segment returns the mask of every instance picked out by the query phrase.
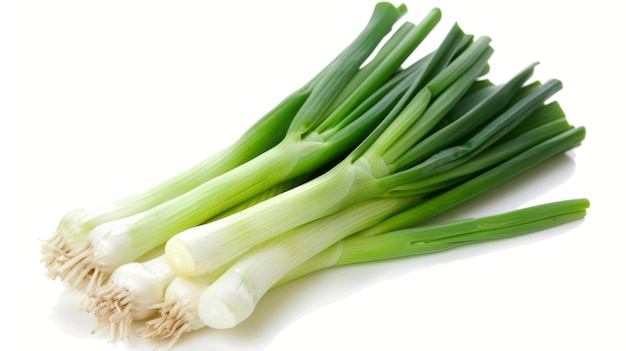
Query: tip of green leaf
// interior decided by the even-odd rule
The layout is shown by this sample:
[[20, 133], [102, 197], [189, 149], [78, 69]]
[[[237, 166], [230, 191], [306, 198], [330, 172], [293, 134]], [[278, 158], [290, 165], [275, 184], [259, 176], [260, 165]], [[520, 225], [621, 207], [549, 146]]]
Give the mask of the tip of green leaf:
[[403, 3], [397, 6], [396, 6], [389, 2], [378, 2], [375, 7], [375, 12], [376, 10], [387, 9], [393, 9], [397, 12], [399, 16], [402, 16], [408, 12], [408, 7]]
[[406, 14], [408, 11], [408, 6], [407, 8], [406, 4], [403, 3], [399, 5], [398, 4], [397, 9], [401, 16], [402, 15]]
[[434, 17], [438, 20], [440, 20], [442, 16], [442, 10], [441, 12], [440, 8], [435, 7], [429, 12], [429, 16], [433, 16]]

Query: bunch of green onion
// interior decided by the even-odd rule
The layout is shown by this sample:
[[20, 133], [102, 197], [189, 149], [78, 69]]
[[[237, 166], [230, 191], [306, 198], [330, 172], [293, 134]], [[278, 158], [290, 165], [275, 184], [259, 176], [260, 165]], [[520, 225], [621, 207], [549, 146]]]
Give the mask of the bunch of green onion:
[[504, 83], [496, 84], [485, 78], [493, 51], [488, 37], [475, 38], [454, 25], [435, 50], [412, 62], [406, 62], [436, 25], [442, 14], [435, 8], [417, 24], [406, 22], [394, 29], [395, 24], [407, 11], [406, 7], [379, 2], [365, 28], [337, 57], [301, 88], [288, 96], [231, 145], [203, 162], [149, 190], [110, 204], [71, 211], [62, 219], [55, 233], [42, 247], [42, 258], [50, 277], [57, 278], [86, 293], [85, 309], [97, 317], [100, 328], [109, 327], [113, 337], [128, 338], [134, 321], [149, 319], [140, 335], [175, 342], [182, 334], [205, 327], [233, 328], [250, 316], [266, 291], [291, 280], [328, 267], [437, 252], [459, 246], [525, 234], [583, 218], [590, 203], [585, 199], [566, 200], [486, 217], [420, 226], [423, 222], [473, 198], [552, 158], [580, 145], [585, 135], [585, 128], [570, 126], [557, 102], [547, 102], [561, 87], [559, 80], [531, 81], [535, 64], [530, 65]]

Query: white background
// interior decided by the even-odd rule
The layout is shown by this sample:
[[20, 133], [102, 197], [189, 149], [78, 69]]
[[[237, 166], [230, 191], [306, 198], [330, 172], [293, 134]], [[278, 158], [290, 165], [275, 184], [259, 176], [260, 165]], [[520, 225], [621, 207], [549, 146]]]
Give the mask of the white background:
[[[49, 237], [63, 213], [76, 207], [117, 199], [148, 187], [192, 165], [228, 144], [278, 101], [307, 81], [355, 36], [369, 17], [374, 1], [111, 1], [101, 2], [60, 0], [4, 2], [0, 8], [0, 109], [2, 124], [2, 200], [6, 201], [3, 262], [5, 299], [3, 345], [12, 350], [153, 350], [156, 344], [135, 339], [132, 345], [109, 344], [106, 333], [90, 335], [96, 320], [78, 309], [79, 295], [46, 278], [38, 260], [40, 240]], [[588, 196], [592, 204], [586, 220], [534, 235], [417, 258], [342, 268], [315, 274], [269, 292], [249, 321], [230, 331], [203, 330], [182, 338], [177, 350], [573, 350], [626, 350], [625, 230], [622, 225], [624, 190], [623, 180], [624, 92], [623, 15], [616, 1], [408, 1], [406, 20], [417, 22], [435, 5], [443, 9], [443, 20], [424, 45], [424, 51], [438, 43], [455, 20], [468, 33], [491, 36], [495, 53], [491, 61], [491, 79], [500, 83], [530, 63], [538, 60], [537, 79], [560, 78], [566, 88], [556, 96], [574, 125], [586, 125], [589, 133], [584, 145], [449, 213], [448, 218], [490, 214], [555, 200]]]

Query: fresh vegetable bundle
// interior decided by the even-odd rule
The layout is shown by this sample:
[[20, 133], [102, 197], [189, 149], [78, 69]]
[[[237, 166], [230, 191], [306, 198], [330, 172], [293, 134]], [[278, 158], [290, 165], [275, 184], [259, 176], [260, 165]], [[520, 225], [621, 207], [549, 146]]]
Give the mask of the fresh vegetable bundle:
[[330, 267], [435, 252], [460, 246], [529, 233], [583, 218], [589, 205], [586, 199], [567, 200], [487, 217], [420, 226], [420, 223], [492, 189], [548, 159], [578, 146], [585, 137], [585, 128], [571, 126], [557, 102], [547, 102], [561, 87], [559, 80], [531, 81], [535, 64], [530, 65], [504, 83], [496, 84], [485, 78], [492, 50], [488, 37], [473, 37], [454, 24], [436, 49], [412, 62], [406, 62], [442, 17], [438, 9], [431, 10], [418, 25], [407, 21], [393, 30], [397, 21], [407, 12], [406, 7], [379, 2], [363, 31], [323, 70], [253, 125], [237, 142], [194, 167], [149, 190], [110, 204], [72, 211], [62, 219], [55, 233], [42, 247], [42, 259], [51, 278], [58, 278], [87, 293], [85, 308], [96, 316], [101, 327], [109, 326], [113, 336], [127, 337], [134, 321], [149, 319], [140, 335], [175, 342], [182, 334], [205, 327], [232, 328], [250, 316], [259, 300], [271, 288], [315, 271]]

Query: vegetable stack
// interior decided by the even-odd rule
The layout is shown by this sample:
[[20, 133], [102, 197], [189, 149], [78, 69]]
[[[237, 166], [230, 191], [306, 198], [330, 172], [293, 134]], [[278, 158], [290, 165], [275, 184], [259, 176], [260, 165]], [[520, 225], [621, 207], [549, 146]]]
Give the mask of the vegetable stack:
[[[85, 308], [97, 317], [100, 328], [109, 327], [114, 337], [128, 338], [135, 321], [147, 320], [139, 335], [174, 343], [182, 334], [205, 327], [232, 328], [248, 318], [268, 290], [314, 271], [335, 266], [437, 252], [459, 246], [525, 234], [583, 218], [590, 203], [585, 199], [566, 200], [496, 215], [420, 226], [422, 222], [465, 202], [562, 153], [580, 145], [586, 129], [570, 125], [557, 101], [547, 102], [561, 87], [559, 80], [531, 81], [536, 63], [524, 67], [506, 82], [495, 83], [486, 78], [492, 51], [489, 37], [473, 37], [454, 24], [435, 49], [412, 62], [407, 61], [440, 20], [441, 12], [434, 8], [417, 24], [406, 22], [394, 28], [408, 8], [380, 2], [360, 34], [308, 83], [284, 99], [231, 145], [202, 163], [148, 190], [110, 204], [71, 211], [62, 219], [55, 233], [42, 247], [42, 259], [50, 277], [57, 278], [86, 293]], [[156, 251], [156, 257], [145, 256]]]

